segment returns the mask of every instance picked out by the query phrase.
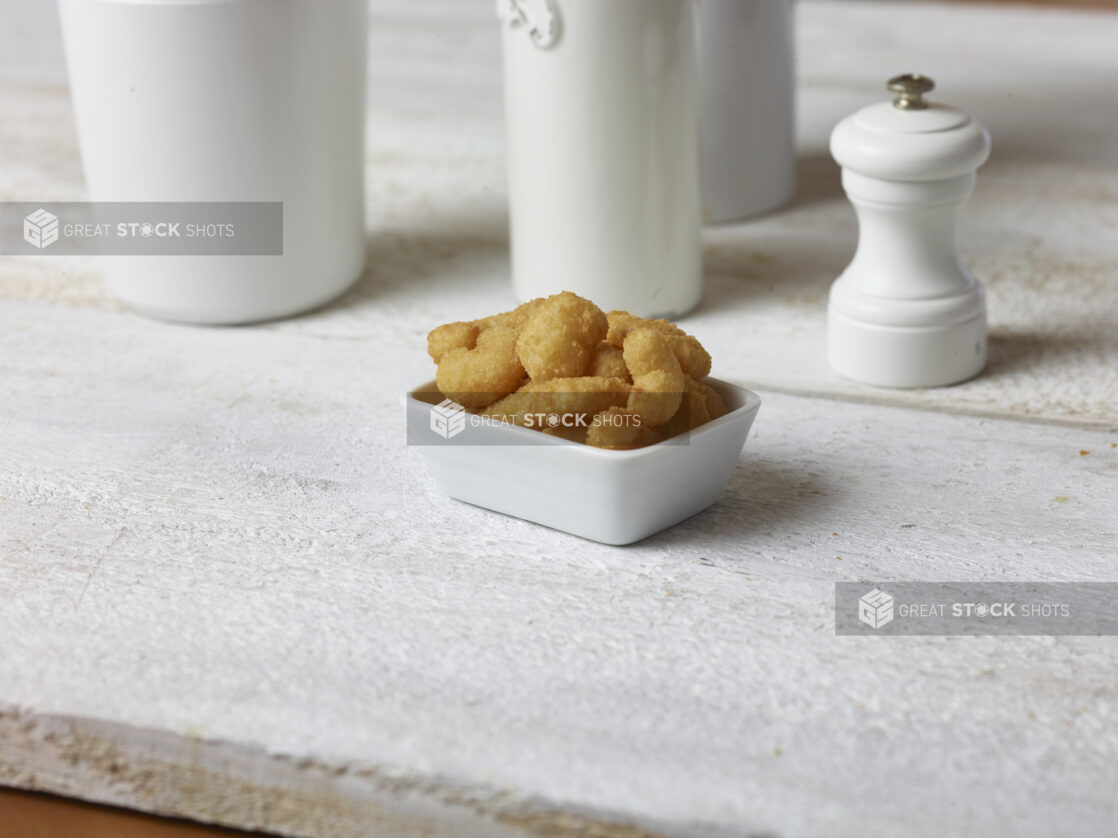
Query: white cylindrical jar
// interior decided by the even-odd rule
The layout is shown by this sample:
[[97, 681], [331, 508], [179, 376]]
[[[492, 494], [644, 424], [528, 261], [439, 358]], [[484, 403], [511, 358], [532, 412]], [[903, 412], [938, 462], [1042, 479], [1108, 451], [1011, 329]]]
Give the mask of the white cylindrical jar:
[[733, 221], [768, 211], [790, 202], [795, 192], [795, 115], [794, 0], [696, 0], [699, 65], [703, 219], [710, 223]]
[[170, 320], [215, 324], [257, 321], [306, 311], [341, 295], [361, 273], [364, 263], [364, 143], [367, 10], [365, 0], [59, 0], [82, 158], [92, 201], [163, 202], [283, 202], [283, 255], [127, 256], [105, 257], [109, 288], [119, 299], [142, 313]]
[[695, 51], [692, 4], [687, 0], [498, 0], [504, 46], [512, 269], [515, 294], [524, 300], [569, 289], [607, 309], [625, 309], [641, 315], [681, 315], [696, 305], [702, 292]]

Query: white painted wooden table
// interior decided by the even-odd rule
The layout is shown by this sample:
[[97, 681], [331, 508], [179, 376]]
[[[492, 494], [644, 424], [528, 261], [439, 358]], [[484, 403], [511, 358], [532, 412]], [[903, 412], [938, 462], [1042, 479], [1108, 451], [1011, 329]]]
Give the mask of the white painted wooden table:
[[[1118, 641], [1112, 638], [835, 638], [832, 607], [835, 580], [1113, 580], [1118, 578], [1118, 106], [1118, 15], [956, 6], [803, 2], [800, 8], [801, 195], [790, 210], [708, 234], [708, 297], [685, 325], [713, 350], [716, 375], [759, 389], [766, 402], [723, 501], [702, 515], [631, 548], [607, 548], [444, 499], [404, 441], [398, 393], [429, 376], [422, 337], [433, 324], [509, 306], [497, 34], [490, 2], [376, 3], [372, 24], [369, 273], [344, 301], [310, 317], [253, 328], [212, 330], [162, 325], [125, 313], [105, 295], [94, 264], [55, 257], [0, 262], [0, 782], [205, 820], [307, 836], [1037, 836], [1118, 834]], [[879, 82], [901, 70], [932, 74], [943, 96], [989, 125], [996, 149], [966, 210], [961, 245], [990, 292], [992, 361], [983, 378], [948, 390], [885, 393], [838, 380], [827, 371], [822, 353], [825, 291], [854, 249], [855, 223], [824, 145], [831, 124], [882, 93]], [[51, 4], [0, 0], [0, 199], [65, 200], [84, 195]]]

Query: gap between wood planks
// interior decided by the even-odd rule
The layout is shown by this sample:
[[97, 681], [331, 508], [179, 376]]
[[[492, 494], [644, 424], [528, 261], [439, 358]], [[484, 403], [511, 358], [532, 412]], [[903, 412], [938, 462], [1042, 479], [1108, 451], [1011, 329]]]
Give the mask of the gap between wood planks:
[[769, 392], [803, 399], [822, 399], [846, 403], [914, 410], [928, 413], [1068, 428], [1078, 430], [1105, 433], [1118, 433], [1118, 421], [1088, 420], [1077, 420], [1072, 418], [1012, 413], [974, 408], [958, 404], [932, 404], [917, 401], [909, 402], [890, 398], [885, 394], [865, 393], [847, 393], [781, 386], [765, 382], [752, 382], [747, 379], [733, 382], [762, 393]]

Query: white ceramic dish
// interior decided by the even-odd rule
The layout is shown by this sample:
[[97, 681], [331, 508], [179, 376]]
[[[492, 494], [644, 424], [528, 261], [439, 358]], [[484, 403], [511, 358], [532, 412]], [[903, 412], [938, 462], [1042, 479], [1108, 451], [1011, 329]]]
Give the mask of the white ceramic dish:
[[722, 395], [728, 414], [693, 431], [685, 438], [630, 451], [603, 450], [545, 435], [533, 430], [507, 425], [478, 424], [467, 414], [465, 426], [448, 439], [431, 429], [432, 406], [439, 401], [433, 381], [404, 396], [409, 442], [421, 450], [438, 485], [453, 498], [600, 542], [617, 545], [633, 543], [673, 525], [711, 506], [722, 495], [761, 403], [756, 393], [716, 379], [706, 380]]

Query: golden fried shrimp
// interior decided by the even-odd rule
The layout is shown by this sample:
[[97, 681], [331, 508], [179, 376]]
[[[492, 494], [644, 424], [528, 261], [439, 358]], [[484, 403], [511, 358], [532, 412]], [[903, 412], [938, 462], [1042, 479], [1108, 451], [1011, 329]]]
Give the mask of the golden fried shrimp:
[[679, 408], [674, 416], [658, 429], [665, 438], [669, 438], [693, 429], [708, 422], [711, 418], [708, 402], [709, 387], [685, 375], [684, 380], [684, 395]]
[[638, 448], [659, 442], [662, 437], [658, 431], [643, 424], [640, 416], [620, 407], [612, 407], [594, 416], [585, 437], [586, 444], [598, 447], [619, 450]]
[[544, 300], [536, 299], [522, 304], [515, 309], [473, 321], [482, 331], [494, 327], [511, 327], [519, 330], [524, 324], [531, 313]]
[[[482, 411], [484, 415], [520, 425], [529, 424], [528, 416], [532, 415], [531, 425], [539, 424], [540, 418], [555, 414], [570, 425], [576, 422], [585, 427], [590, 417], [612, 406], [623, 406], [627, 403], [632, 386], [620, 379], [598, 377], [553, 378], [542, 382], [531, 382]], [[580, 418], [562, 419], [567, 416]]]
[[447, 323], [428, 333], [428, 352], [437, 364], [436, 384], [440, 394], [475, 412], [572, 441], [614, 449], [639, 448], [690, 430], [727, 412], [718, 392], [701, 381], [710, 370], [710, 357], [696, 339], [666, 320], [648, 320], [617, 310], [604, 315], [593, 303], [567, 292], [521, 304], [516, 309], [476, 320]]
[[438, 365], [436, 380], [438, 388], [444, 396], [471, 410], [480, 410], [519, 388], [524, 370], [518, 359], [516, 349], [517, 331], [508, 327], [493, 327], [480, 332], [472, 349], [461, 346], [444, 353]]
[[569, 292], [562, 292], [539, 302], [529, 315], [520, 329], [517, 350], [522, 364], [534, 382], [583, 376], [589, 364], [592, 350], [604, 339], [608, 328], [606, 317], [594, 304]]
[[634, 386], [627, 404], [627, 410], [640, 416], [643, 425], [654, 427], [666, 423], [677, 411], [682, 401], [685, 383], [683, 372], [665, 336], [653, 328], [641, 328], [629, 332], [624, 341], [623, 352], [624, 361], [632, 376]]
[[664, 319], [653, 320], [640, 317], [621, 310], [614, 310], [607, 313], [608, 328], [607, 341], [616, 346], [620, 347], [628, 333], [639, 328], [651, 328], [665, 335], [677, 335], [682, 336], [686, 334], [681, 328]]
[[614, 310], [608, 313], [607, 317], [609, 326], [606, 340], [614, 346], [621, 348], [627, 335], [634, 330], [642, 328], [653, 328], [666, 338], [679, 363], [682, 370], [696, 380], [704, 378], [709, 374], [711, 367], [711, 358], [698, 340], [675, 325], [664, 319], [650, 320], [638, 317], [627, 312]]
[[603, 340], [591, 353], [591, 357], [586, 373], [589, 376], [616, 378], [631, 382], [631, 375], [625, 365], [622, 350]]
[[694, 378], [699, 379], [705, 378], [710, 373], [712, 360], [710, 355], [697, 339], [689, 335], [683, 336], [669, 336], [668, 340], [682, 369]]
[[428, 352], [437, 365], [447, 353], [458, 348], [473, 349], [480, 333], [492, 328], [501, 327], [519, 329], [523, 324], [532, 310], [539, 304], [540, 300], [533, 300], [519, 306], [513, 310], [471, 321], [458, 321], [441, 325], [428, 334]]
[[709, 417], [708, 421], [712, 421], [726, 415], [728, 411], [722, 398], [716, 389], [708, 384], [702, 382], [698, 382], [699, 387], [705, 392], [707, 409]]
[[436, 364], [440, 363], [444, 356], [452, 350], [461, 348], [469, 350], [474, 348], [480, 331], [476, 323], [459, 321], [441, 325], [430, 332], [427, 337], [428, 353]]

